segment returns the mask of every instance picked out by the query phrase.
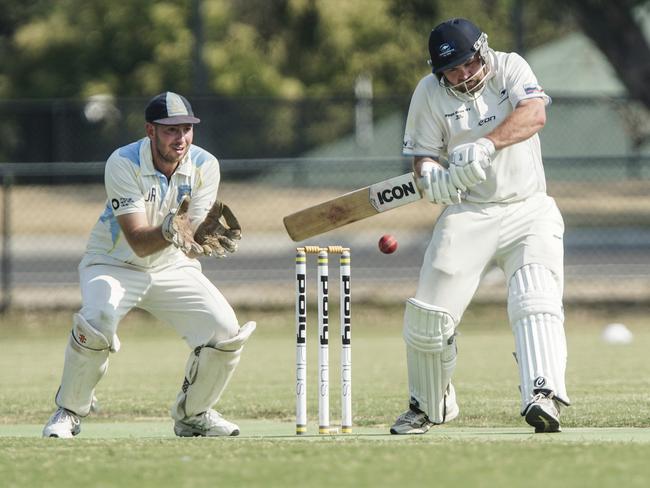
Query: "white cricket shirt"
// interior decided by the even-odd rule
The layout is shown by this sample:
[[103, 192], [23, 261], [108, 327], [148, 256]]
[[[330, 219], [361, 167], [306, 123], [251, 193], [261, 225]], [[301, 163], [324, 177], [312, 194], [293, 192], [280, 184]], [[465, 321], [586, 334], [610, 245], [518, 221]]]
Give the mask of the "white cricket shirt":
[[[497, 52], [490, 50], [488, 62], [492, 67], [492, 74], [478, 97], [474, 100], [464, 101], [457, 98], [441, 85], [435, 75], [431, 74], [421, 79], [413, 94], [407, 119], [404, 138], [403, 154], [409, 156], [428, 156], [444, 164], [450, 151], [460, 144], [473, 142], [477, 139], [486, 135], [503, 122], [521, 100], [532, 98], [543, 98], [547, 105], [551, 100], [544, 92], [526, 61], [516, 53]], [[536, 134], [526, 140], [497, 151], [491, 166], [487, 171], [487, 180], [472, 188], [465, 194], [465, 200], [472, 202], [510, 202], [524, 199], [535, 193], [546, 192], [546, 187], [539, 138]]]
[[169, 181], [162, 173], [155, 169], [152, 158], [150, 139], [144, 138], [113, 152], [107, 161], [105, 169], [105, 184], [107, 200], [105, 209], [91, 232], [82, 265], [96, 264], [129, 265], [148, 269], [162, 267], [175, 262], [189, 259], [178, 249], [171, 245], [161, 251], [146, 257], [138, 257], [130, 247], [119, 226], [115, 216], [131, 213], [145, 213], [151, 226], [159, 226], [170, 210], [176, 208], [184, 195], [191, 195], [189, 211], [190, 218], [195, 228], [201, 222], [215, 201], [220, 180], [219, 163], [213, 155], [199, 147], [192, 145]]

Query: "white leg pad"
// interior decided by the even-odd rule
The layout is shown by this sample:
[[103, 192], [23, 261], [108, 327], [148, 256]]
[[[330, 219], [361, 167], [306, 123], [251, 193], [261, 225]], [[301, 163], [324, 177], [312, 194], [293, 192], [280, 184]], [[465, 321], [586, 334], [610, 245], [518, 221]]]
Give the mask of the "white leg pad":
[[109, 351], [112, 343], [99, 331], [90, 324], [79, 314], [74, 314], [73, 319], [73, 329], [66, 350], [61, 385], [57, 393], [55, 402], [58, 406], [69, 410], [82, 417], [87, 415], [90, 411], [94, 396], [94, 389], [107, 370]]
[[239, 362], [243, 346], [251, 336], [256, 326], [255, 322], [249, 322], [240, 328], [239, 333], [232, 338], [209, 346], [202, 346], [195, 348], [188, 359], [184, 381], [180, 392], [171, 410], [172, 419], [181, 420], [205, 412], [218, 402]]
[[567, 353], [561, 292], [561, 288], [552, 272], [543, 265], [529, 264], [517, 270], [510, 281], [508, 301], [508, 313], [515, 340], [516, 357], [519, 370], [522, 415], [537, 390], [551, 390], [557, 400], [569, 406], [570, 401], [566, 391], [565, 376]]
[[432, 306], [410, 297], [406, 304], [403, 334], [406, 345], [409, 388], [411, 403], [424, 412], [434, 424], [440, 424], [452, 419], [458, 414], [458, 407], [456, 403], [451, 379], [456, 363], [457, 350], [454, 333], [456, 324], [450, 313], [444, 309]]
[[249, 339], [256, 328], [256, 322], [250, 321], [241, 326], [237, 335], [229, 339], [220, 342], [212, 343], [208, 343], [209, 346], [224, 351], [234, 351], [240, 349]]

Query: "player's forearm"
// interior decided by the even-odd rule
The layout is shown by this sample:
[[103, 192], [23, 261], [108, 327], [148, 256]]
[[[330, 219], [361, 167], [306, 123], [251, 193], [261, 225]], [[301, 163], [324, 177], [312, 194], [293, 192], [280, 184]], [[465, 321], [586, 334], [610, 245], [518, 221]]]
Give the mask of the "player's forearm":
[[125, 233], [125, 236], [129, 245], [138, 257], [146, 257], [164, 249], [171, 244], [165, 240], [162, 234], [161, 227], [157, 226], [158, 227], [148, 227], [136, 229], [132, 229], [129, 233]]
[[496, 129], [485, 136], [493, 142], [497, 150], [523, 141], [532, 136], [544, 127], [546, 120], [544, 100], [540, 99], [523, 100], [515, 109]]
[[123, 215], [117, 216], [117, 220], [124, 236], [131, 248], [138, 257], [145, 257], [160, 251], [170, 245], [164, 238], [162, 233], [161, 226], [150, 226], [146, 220], [144, 213], [132, 213]]

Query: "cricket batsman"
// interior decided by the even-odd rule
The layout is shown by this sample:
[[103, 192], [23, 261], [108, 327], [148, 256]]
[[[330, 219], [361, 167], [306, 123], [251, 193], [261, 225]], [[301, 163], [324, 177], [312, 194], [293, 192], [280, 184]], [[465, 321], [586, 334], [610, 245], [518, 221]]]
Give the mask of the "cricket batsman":
[[487, 35], [468, 19], [456, 18], [441, 23], [431, 31], [428, 43], [432, 73], [422, 78], [413, 93], [405, 129], [403, 153], [413, 157], [414, 172], [420, 176], [428, 200], [446, 206], [436, 223], [421, 268], [416, 294], [406, 302], [403, 332], [406, 348], [410, 407], [399, 416], [390, 430], [392, 434], [423, 434], [433, 425], [449, 422], [460, 414], [452, 380], [457, 358], [456, 329], [486, 270], [495, 265], [502, 269], [507, 279], [509, 321], [514, 337], [515, 355], [519, 373], [520, 415], [538, 432], [560, 432], [560, 408], [570, 403], [565, 384], [567, 350], [563, 321], [563, 220], [554, 200], [547, 195], [538, 133], [546, 123], [545, 107], [550, 101], [526, 61], [516, 53], [497, 52], [488, 47]]
[[171, 92], [164, 92], [153, 98], [145, 109], [146, 137], [116, 150], [108, 159], [105, 169], [106, 206], [90, 235], [85, 254], [79, 266], [82, 307], [73, 317], [71, 334], [67, 344], [61, 383], [55, 397], [56, 410], [43, 429], [43, 437], [70, 438], [80, 433], [80, 420], [90, 414], [96, 385], [106, 373], [110, 354], [119, 352], [118, 324], [134, 306], [146, 310], [175, 329], [191, 348], [180, 390], [171, 410], [175, 434], [179, 436], [233, 436], [239, 434], [239, 427], [221, 416], [213, 407], [219, 400], [239, 362], [243, 347], [255, 329], [255, 321], [241, 326], [232, 308], [221, 293], [203, 274], [197, 257], [204, 255], [220, 257], [235, 251], [242, 231], [232, 211], [216, 198], [220, 177], [219, 163], [213, 155], [193, 144], [194, 126], [200, 122], [185, 97]]

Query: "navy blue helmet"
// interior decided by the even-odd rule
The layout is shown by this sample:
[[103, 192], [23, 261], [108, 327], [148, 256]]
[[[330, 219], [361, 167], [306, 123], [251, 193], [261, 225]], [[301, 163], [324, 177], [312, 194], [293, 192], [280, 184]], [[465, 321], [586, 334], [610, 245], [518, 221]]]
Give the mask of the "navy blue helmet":
[[466, 62], [485, 45], [487, 48], [487, 36], [477, 26], [467, 19], [459, 18], [454, 18], [440, 24], [431, 31], [428, 44], [430, 56], [430, 64], [434, 74], [439, 75], [444, 71], [453, 68]]

